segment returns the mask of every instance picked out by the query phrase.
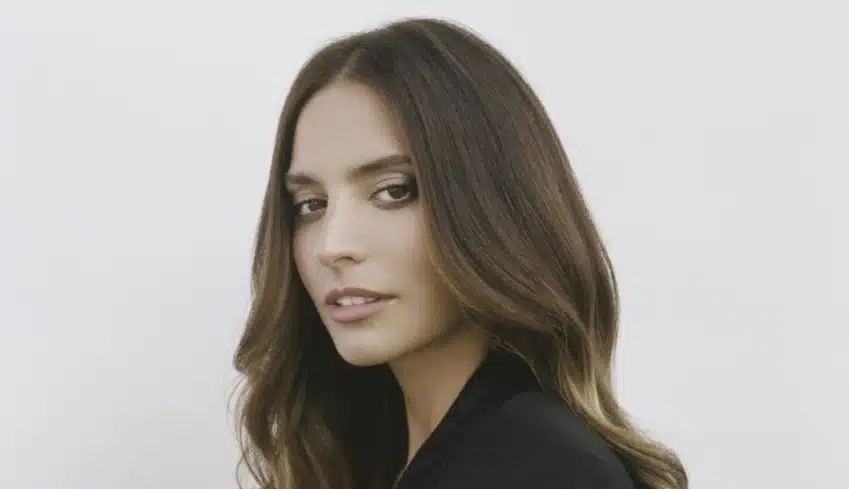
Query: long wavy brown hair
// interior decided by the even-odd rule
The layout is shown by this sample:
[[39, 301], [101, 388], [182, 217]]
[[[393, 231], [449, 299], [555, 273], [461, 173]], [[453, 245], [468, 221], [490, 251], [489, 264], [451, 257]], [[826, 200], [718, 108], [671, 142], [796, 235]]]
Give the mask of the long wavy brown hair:
[[317, 52], [302, 68], [291, 87], [280, 118], [271, 167], [256, 236], [252, 276], [252, 307], [233, 362], [241, 377], [237, 410], [242, 460], [260, 489], [371, 489], [389, 486], [402, 463], [403, 407], [398, 388], [386, 366], [356, 368], [345, 363], [337, 353], [294, 267], [291, 246], [293, 224], [292, 205], [281, 180], [289, 166], [295, 128], [302, 108], [314, 93], [339, 79], [365, 84], [381, 95], [405, 130], [417, 173], [420, 196], [429, 232], [431, 260], [471, 321], [484, 327], [527, 362], [545, 389], [559, 396], [607, 441], [642, 485], [652, 489], [686, 489], [687, 473], [673, 452], [644, 435], [631, 423], [613, 395], [612, 366], [617, 335], [618, 295], [611, 261], [592, 218], [560, 140], [542, 104], [521, 75], [501, 53], [468, 29], [439, 19], [405, 19], [337, 40]]

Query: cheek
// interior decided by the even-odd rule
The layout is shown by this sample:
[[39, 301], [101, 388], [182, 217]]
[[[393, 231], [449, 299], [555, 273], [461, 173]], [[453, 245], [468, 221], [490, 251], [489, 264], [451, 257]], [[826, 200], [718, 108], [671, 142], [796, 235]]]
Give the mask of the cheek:
[[297, 272], [309, 292], [312, 275], [310, 269], [311, 258], [309, 253], [310, 247], [305, 236], [301, 233], [297, 233], [293, 236], [292, 243], [292, 258]]
[[414, 269], [412, 275], [419, 291], [418, 299], [431, 319], [433, 329], [430, 333], [439, 334], [452, 327], [458, 320], [459, 314], [459, 304], [456, 298], [448, 286], [439, 275], [429, 253], [428, 245], [430, 237], [423, 222], [419, 220], [419, 225], [410, 229], [411, 243], [408, 256]]
[[426, 233], [421, 229], [417, 229], [412, 233], [414, 237], [408, 250], [408, 259], [410, 266], [410, 276], [418, 291], [419, 300], [423, 302], [430, 314], [439, 316], [446, 312], [449, 316], [453, 314], [453, 296], [450, 291], [437, 272], [436, 268], [432, 261], [428, 251]]
[[417, 204], [409, 210], [408, 214], [397, 220], [392, 227], [392, 235], [396, 239], [405, 244], [403, 247], [406, 258], [415, 268], [422, 270], [431, 269], [427, 252], [427, 238], [426, 225], [421, 207]]

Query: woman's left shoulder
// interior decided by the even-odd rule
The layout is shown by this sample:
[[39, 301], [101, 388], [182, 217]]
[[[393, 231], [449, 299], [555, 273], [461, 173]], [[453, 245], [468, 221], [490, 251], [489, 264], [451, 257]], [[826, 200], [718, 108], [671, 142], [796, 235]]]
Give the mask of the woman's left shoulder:
[[487, 480], [477, 480], [475, 487], [551, 489], [569, 487], [596, 489], [630, 489], [634, 487], [632, 480], [623, 463], [603, 438], [592, 430], [562, 400], [538, 391], [521, 393], [495, 407], [470, 427], [461, 443], [456, 466], [465, 471], [481, 469], [480, 475]]

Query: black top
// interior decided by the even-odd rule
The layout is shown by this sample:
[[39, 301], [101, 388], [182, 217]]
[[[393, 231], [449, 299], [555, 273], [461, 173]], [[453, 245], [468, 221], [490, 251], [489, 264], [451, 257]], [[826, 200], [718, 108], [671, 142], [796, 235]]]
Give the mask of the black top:
[[516, 356], [500, 351], [492, 351], [471, 377], [443, 419], [418, 451], [396, 485], [398, 489], [636, 489], [624, 465], [602, 438], [586, 426], [581, 419], [561, 400], [542, 391], [528, 368]]

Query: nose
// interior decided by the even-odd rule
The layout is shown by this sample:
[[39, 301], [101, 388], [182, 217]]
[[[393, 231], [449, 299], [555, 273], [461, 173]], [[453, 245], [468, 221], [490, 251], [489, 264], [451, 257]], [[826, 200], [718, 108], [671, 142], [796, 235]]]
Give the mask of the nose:
[[362, 262], [365, 258], [362, 236], [359, 236], [364, 227], [357, 224], [353, 205], [337, 205], [329, 206], [323, 219], [321, 231], [322, 235], [318, 241], [317, 255], [320, 263], [326, 267], [334, 268]]

